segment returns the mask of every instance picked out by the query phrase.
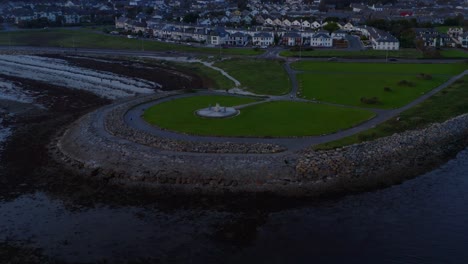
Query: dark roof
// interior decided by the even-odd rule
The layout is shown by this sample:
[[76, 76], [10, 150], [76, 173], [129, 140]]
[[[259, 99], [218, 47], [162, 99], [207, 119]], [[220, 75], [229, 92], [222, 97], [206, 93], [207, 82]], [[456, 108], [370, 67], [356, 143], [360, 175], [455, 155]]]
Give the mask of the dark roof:
[[290, 38], [300, 38], [301, 36], [301, 35], [295, 32], [288, 32], [289, 33], [285, 33], [283, 36], [283, 37]]

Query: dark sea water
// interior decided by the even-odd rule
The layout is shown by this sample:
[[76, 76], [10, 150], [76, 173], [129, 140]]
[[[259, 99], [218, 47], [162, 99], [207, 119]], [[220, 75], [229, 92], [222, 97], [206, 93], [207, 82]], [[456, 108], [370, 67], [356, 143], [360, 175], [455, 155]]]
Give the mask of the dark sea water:
[[148, 208], [99, 205], [92, 208], [77, 209], [61, 200], [40, 192], [21, 196], [16, 199], [0, 203], [0, 240], [42, 249], [44, 254], [62, 260], [76, 262], [93, 262], [106, 259], [113, 262], [141, 259], [185, 263], [406, 263], [468, 263], [468, 149], [438, 169], [399, 185], [377, 191], [344, 197], [333, 201], [313, 202], [278, 210], [237, 211], [185, 208]]

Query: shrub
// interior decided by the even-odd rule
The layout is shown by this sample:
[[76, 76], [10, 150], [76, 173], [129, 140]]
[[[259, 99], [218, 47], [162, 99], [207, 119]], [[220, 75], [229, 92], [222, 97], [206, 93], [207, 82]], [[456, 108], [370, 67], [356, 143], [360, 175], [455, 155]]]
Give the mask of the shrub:
[[414, 86], [414, 83], [411, 82], [406, 80], [402, 80], [398, 82], [398, 85], [401, 86], [407, 86], [411, 87]]
[[430, 80], [432, 79], [432, 75], [423, 73], [418, 74], [417, 76], [419, 79]]
[[386, 92], [390, 92], [393, 90], [389, 87], [384, 87], [384, 91]]
[[314, 51], [314, 48], [310, 47], [308, 47], [303, 50], [307, 51]]
[[381, 102], [379, 100], [378, 97], [373, 97], [369, 98], [365, 97], [361, 97], [360, 99], [361, 103], [366, 104], [377, 104]]

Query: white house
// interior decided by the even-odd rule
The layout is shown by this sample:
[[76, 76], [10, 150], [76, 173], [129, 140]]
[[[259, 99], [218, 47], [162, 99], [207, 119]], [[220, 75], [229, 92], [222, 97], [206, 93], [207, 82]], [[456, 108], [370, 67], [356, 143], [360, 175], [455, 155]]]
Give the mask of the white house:
[[321, 26], [321, 24], [319, 22], [315, 21], [311, 23], [311, 27], [314, 28], [320, 28]]
[[458, 39], [460, 43], [463, 48], [468, 48], [468, 32], [465, 33], [461, 35], [459, 35]]
[[238, 46], [245, 46], [248, 44], [249, 40], [249, 35], [240, 32], [236, 32], [228, 36], [225, 42], [227, 45]]
[[305, 28], [310, 28], [311, 26], [310, 22], [306, 21], [308, 20], [303, 20], [305, 21], [302, 21], [302, 27]]
[[463, 28], [461, 27], [455, 27], [453, 28], [449, 28], [447, 32], [448, 35], [452, 37], [457, 38], [458, 36], [463, 34]]
[[273, 22], [274, 22], [274, 25], [281, 26], [283, 25], [282, 21], [280, 19], [276, 18]]
[[363, 35], [367, 36], [371, 41], [373, 49], [380, 50], [399, 50], [399, 43], [398, 39], [389, 33], [372, 27], [364, 26], [362, 27], [356, 28], [356, 30], [360, 31]]
[[333, 40], [329, 34], [327, 32], [323, 31], [319, 31], [318, 33], [314, 34], [311, 38], [310, 45], [313, 47], [332, 47], [333, 45]]
[[297, 27], [301, 27], [302, 25], [300, 21], [296, 20], [294, 20], [291, 24], [292, 26]]
[[270, 18], [266, 18], [264, 24], [267, 25], [274, 25], [274, 21]]
[[252, 41], [254, 45], [265, 46], [269, 46], [273, 45], [274, 41], [274, 37], [272, 33], [268, 32], [260, 32], [253, 35]]
[[354, 30], [354, 26], [349, 22], [347, 23], [343, 26], [344, 31], [345, 30], [350, 31]]
[[221, 45], [225, 44], [228, 38], [229, 34], [222, 28], [218, 28], [209, 33], [208, 43], [214, 45]]

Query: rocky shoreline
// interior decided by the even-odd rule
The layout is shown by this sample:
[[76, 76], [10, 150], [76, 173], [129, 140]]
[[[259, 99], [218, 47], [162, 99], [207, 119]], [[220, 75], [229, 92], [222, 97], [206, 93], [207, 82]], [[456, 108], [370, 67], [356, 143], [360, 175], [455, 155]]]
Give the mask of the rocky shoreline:
[[[267, 153], [260, 151], [256, 154], [248, 153], [239, 153], [243, 148], [237, 149], [231, 153], [219, 153], [217, 149], [227, 148], [224, 144], [210, 143], [210, 148], [183, 146], [159, 139], [152, 139], [150, 135], [138, 136], [138, 132], [124, 132], [122, 117], [128, 106], [142, 103], [138, 100], [132, 104], [123, 104], [127, 107], [118, 107], [106, 117], [105, 125], [97, 121], [103, 110], [98, 110], [82, 117], [51, 145], [50, 151], [56, 159], [79, 173], [117, 185], [146, 187], [157, 190], [161, 193], [215, 194], [238, 193], [269, 193], [288, 196], [315, 196], [332, 193], [353, 191], [386, 186], [400, 182], [405, 179], [416, 176], [443, 163], [465, 147], [468, 142], [468, 114], [462, 115], [440, 124], [434, 124], [425, 129], [407, 132], [334, 150], [316, 151], [309, 148], [297, 152]], [[122, 123], [113, 122], [119, 117]]]

